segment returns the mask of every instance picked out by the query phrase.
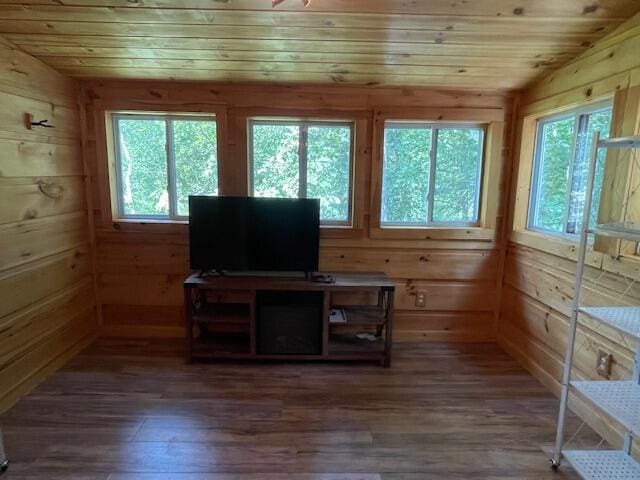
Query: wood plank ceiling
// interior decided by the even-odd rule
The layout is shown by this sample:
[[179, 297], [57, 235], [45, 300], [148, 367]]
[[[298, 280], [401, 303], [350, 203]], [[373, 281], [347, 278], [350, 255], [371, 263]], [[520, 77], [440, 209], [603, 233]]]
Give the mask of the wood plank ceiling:
[[300, 0], [288, 0], [272, 10], [270, 0], [42, 0], [36, 1], [0, 0], [0, 35], [60, 71], [73, 77], [331, 83], [366, 85], [427, 85], [499, 89], [520, 89], [571, 59], [640, 10], [639, 0], [314, 0], [306, 9]]

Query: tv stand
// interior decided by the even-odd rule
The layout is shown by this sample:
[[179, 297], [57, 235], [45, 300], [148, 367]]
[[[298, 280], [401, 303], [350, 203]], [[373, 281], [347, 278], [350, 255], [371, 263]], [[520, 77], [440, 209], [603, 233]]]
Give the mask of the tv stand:
[[321, 283], [330, 284], [335, 282], [335, 278], [333, 275], [327, 274], [312, 274], [310, 278], [310, 280], [317, 283]]
[[202, 269], [198, 274], [198, 278], [203, 278], [213, 276], [223, 276], [225, 275], [225, 271], [219, 270], [206, 270]]
[[[202, 276], [196, 272], [184, 281], [186, 344], [186, 358], [189, 362], [199, 359], [237, 359], [256, 360], [375, 361], [386, 367], [390, 366], [392, 341], [395, 284], [382, 273], [338, 273], [324, 274], [330, 283], [314, 281], [314, 276], [292, 277], [278, 273], [268, 274], [263, 272]], [[330, 309], [340, 309], [340, 323], [330, 322]], [[277, 344], [270, 348], [267, 339], [271, 335]]]

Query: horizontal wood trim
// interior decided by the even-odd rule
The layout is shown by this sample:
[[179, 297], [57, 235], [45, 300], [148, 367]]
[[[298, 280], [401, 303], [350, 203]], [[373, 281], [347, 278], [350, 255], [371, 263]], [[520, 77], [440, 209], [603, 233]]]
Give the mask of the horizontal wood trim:
[[179, 306], [183, 301], [183, 283], [185, 278], [185, 274], [155, 274], [133, 275], [126, 273], [99, 273], [98, 278], [98, 286], [102, 304]]
[[19, 178], [0, 178], [0, 202], [4, 206], [0, 211], [0, 224], [20, 222], [26, 220], [63, 214], [86, 210], [86, 197], [83, 177], [21, 177]]
[[495, 230], [486, 228], [465, 227], [455, 228], [437, 228], [432, 227], [418, 228], [406, 228], [398, 227], [390, 228], [370, 227], [370, 237], [376, 239], [402, 239], [425, 240], [463, 240], [486, 241], [491, 241], [495, 239], [496, 234]]
[[347, 73], [343, 71], [327, 72], [272, 72], [260, 70], [225, 70], [165, 68], [109, 67], [58, 67], [60, 72], [82, 80], [97, 78], [115, 78], [135, 80], [146, 79], [192, 81], [239, 82], [252, 82], [258, 78], [263, 81], [294, 83], [342, 84], [347, 83], [374, 86], [404, 86], [408, 84], [414, 86], [440, 86], [447, 83], [452, 87], [471, 89], [476, 88], [480, 85], [491, 85], [497, 89], [511, 89], [514, 82], [521, 83], [527, 77], [514, 74], [509, 79], [499, 75], [465, 76], [465, 69], [458, 69], [454, 75], [435, 74], [431, 76], [427, 67], [425, 74], [417, 75], [375, 74]]
[[[470, 17], [501, 16], [545, 17], [550, 16], [582, 18], [586, 15], [593, 17], [617, 18], [610, 13], [616, 10], [620, 18], [628, 18], [635, 13], [634, 6], [614, 0], [601, 0], [598, 8], [585, 12], [583, 2], [571, 2], [551, 4], [533, 3], [520, 11], [513, 10], [522, 3], [512, 0], [502, 0], [494, 1], [489, 9], [484, 3], [472, 4], [452, 4], [446, 0], [433, 0], [430, 4], [397, 2], [391, 3], [387, 0], [350, 0], [347, 5], [341, 0], [325, 0], [305, 6], [296, 2], [286, 3], [278, 6], [278, 12], [304, 12], [313, 15], [316, 11], [325, 14], [343, 14], [356, 13], [386, 15], [465, 15]], [[265, 5], [262, 0], [237, 0], [232, 4], [221, 2], [212, 3], [208, 0], [189, 0], [189, 6], [194, 9], [200, 9], [206, 12], [216, 13], [227, 10], [254, 11], [272, 13], [271, 3]], [[145, 0], [145, 7], [163, 10], [185, 5], [183, 0]], [[92, 0], [92, 5], [100, 7], [121, 7], [125, 5], [122, 0]], [[34, 2], [26, 0], [2, 0], [0, 3], [32, 5]], [[65, 0], [65, 5], [86, 6], [86, 0]], [[42, 3], [56, 5], [55, 0], [41, 0]]]
[[[174, 224], [117, 223], [105, 226], [100, 226], [101, 221], [97, 221], [96, 236], [98, 243], [131, 245], [143, 243], [153, 245], [159, 244], [188, 246], [188, 237], [186, 225]], [[352, 238], [322, 238], [322, 231], [320, 245], [322, 249], [326, 247], [382, 248], [401, 249], [408, 248], [412, 249], [445, 250], [497, 250], [495, 242], [464, 240], [420, 240], [398, 239], [394, 240], [380, 239], [372, 239], [368, 237]]]
[[[496, 289], [494, 281], [480, 282], [449, 282], [425, 281], [410, 279], [403, 280], [397, 279], [396, 283], [395, 306], [401, 310], [413, 310], [417, 312], [430, 311], [475, 312], [492, 312], [496, 306], [489, 299], [494, 298]], [[423, 308], [416, 305], [416, 296], [419, 291], [425, 294], [425, 304]]]
[[0, 273], [0, 319], [6, 315], [39, 301], [43, 298], [56, 292], [62, 290], [86, 277], [91, 275], [88, 246], [84, 246], [58, 254], [12, 269], [6, 270]]
[[[166, 4], [161, 8], [110, 8], [103, 6], [69, 6], [63, 10], [54, 6], [42, 5], [19, 6], [15, 5], [0, 5], [0, 17], [10, 21], [22, 20], [29, 21], [68, 21], [71, 16], [75, 22], [103, 22], [117, 24], [122, 23], [232, 26], [280, 27], [290, 28], [295, 27], [349, 29], [362, 28], [387, 30], [391, 23], [396, 30], [430, 30], [481, 31], [484, 27], [497, 33], [504, 29], [512, 32], [512, 21], [508, 16], [492, 15], [485, 12], [474, 15], [455, 15], [422, 13], [404, 14], [394, 13], [361, 15], [362, 12], [340, 12], [346, 8], [341, 4], [338, 11], [318, 13], [309, 10], [302, 12], [298, 11], [265, 9], [258, 15], [253, 11], [240, 9], [228, 10], [217, 9], [216, 15], [203, 15], [190, 4], [191, 8], [176, 8]], [[523, 16], [519, 23], [523, 31], [530, 29], [547, 32], [566, 32], [566, 24], [575, 19], [562, 17], [540, 18], [533, 16]], [[612, 16], [598, 16], [585, 17], [575, 25], [575, 31], [590, 33], [601, 30]], [[623, 21], [628, 18], [620, 16], [616, 20]], [[478, 16], [487, 17], [479, 21]]]
[[[579, 47], [585, 42], [601, 38], [601, 34], [585, 29], [581, 31], [567, 31], [562, 22], [539, 22], [538, 29], [524, 36], [510, 28], [499, 35], [483, 27], [486, 18], [481, 25], [475, 24], [465, 28], [445, 29], [445, 32], [433, 27], [429, 30], [409, 29], [384, 29], [361, 27], [354, 29], [341, 29], [330, 26], [319, 26], [312, 28], [301, 26], [224, 25], [192, 24], [166, 23], [160, 28], [155, 24], [131, 22], [114, 23], [100, 22], [98, 27], [94, 22], [85, 21], [31, 20], [13, 20], [3, 25], [1, 32], [11, 40], [11, 34], [22, 33], [36, 34], [126, 36], [197, 38], [232, 38], [236, 37], [260, 39], [318, 40], [331, 41], [337, 45], [341, 41], [379, 42], [384, 39], [391, 42], [404, 43], [435, 43], [437, 38], [441, 42], [453, 44], [464, 44], [481, 42], [487, 45], [508, 43], [525, 45], [552, 44]], [[447, 27], [453, 22], [443, 22]]]
[[[577, 251], [578, 245], [577, 241], [549, 234], [545, 234], [530, 230], [513, 230], [510, 235], [510, 240], [516, 245], [522, 245], [528, 247], [563, 258], [573, 260], [577, 260]], [[598, 268], [602, 266], [603, 255], [589, 248], [586, 259], [586, 263], [591, 266]]]
[[321, 269], [328, 271], [383, 271], [393, 278], [409, 278], [431, 280], [495, 280], [497, 272], [498, 253], [490, 251], [444, 251], [412, 250], [358, 249], [347, 248], [343, 249], [333, 248], [326, 248], [323, 253], [321, 260]]
[[0, 225], [0, 271], [10, 267], [16, 266], [62, 252], [71, 248], [87, 244], [89, 240], [86, 211], [82, 211], [69, 214], [47, 217], [10, 224]]
[[[171, 58], [125, 58], [63, 57], [43, 55], [39, 57], [49, 65], [61, 71], [76, 72], [92, 71], [96, 69], [141, 69], [194, 70], [211, 71], [211, 76], [223, 71], [244, 72], [262, 72], [266, 77], [271, 72], [279, 75], [285, 72], [322, 74], [327, 72], [335, 74], [362, 75], [407, 76], [412, 83], [411, 76], [496, 77], [496, 66], [488, 65], [466, 65], [464, 61], [451, 65], [453, 59], [443, 65], [436, 61], [430, 61], [428, 65], [414, 65], [371, 63], [367, 64], [351, 63], [340, 64], [337, 59], [331, 63], [325, 63], [299, 60], [294, 63], [289, 61], [239, 60], [223, 60]], [[529, 64], [512, 64], [509, 68], [512, 76], [516, 77], [528, 75], [530, 68]], [[542, 72], [551, 69], [546, 67], [538, 69]]]
[[93, 299], [92, 284], [89, 278], [85, 278], [78, 283], [41, 300], [19, 311], [4, 317], [0, 321], [0, 365], [6, 365], [14, 361], [16, 356], [21, 355], [40, 342], [53, 332], [73, 321], [76, 317], [81, 316], [85, 318], [95, 310], [95, 303]]
[[[115, 102], [123, 102], [158, 105], [160, 103], [177, 106], [182, 105], [184, 109], [193, 104], [227, 104], [237, 108], [245, 107], [252, 108], [261, 107], [272, 108], [275, 103], [280, 108], [313, 109], [353, 109], [358, 110], [389, 106], [394, 107], [414, 107], [418, 106], [452, 108], [508, 108], [512, 95], [507, 92], [487, 91], [468, 92], [450, 88], [437, 88], [363, 87], [344, 85], [339, 86], [311, 84], [293, 85], [246, 83], [217, 83], [177, 82], [170, 84], [166, 82], [149, 79], [142, 83], [122, 80], [85, 81], [83, 85], [93, 101], [93, 108], [112, 108]], [[291, 91], [295, 91], [297, 95], [290, 95]]]
[[[295, 44], [290, 44], [290, 48], [282, 49], [282, 44], [272, 41], [269, 45], [273, 48], [268, 51], [262, 43], [252, 50], [242, 49], [243, 45], [228, 45], [237, 49], [225, 49], [219, 48], [224, 41], [216, 42], [215, 48], [152, 48], [100, 46], [77, 46], [48, 44], [44, 38], [41, 44], [33, 45], [24, 42], [21, 46], [27, 53], [49, 59], [78, 58], [119, 59], [132, 60], [136, 59], [181, 60], [185, 59], [233, 62], [277, 62], [298, 61], [303, 57], [306, 62], [331, 65], [342, 64], [369, 66], [381, 65], [392, 66], [448, 66], [452, 67], [479, 66], [498, 68], [531, 68], [531, 62], [528, 53], [519, 48], [506, 45], [492, 49], [490, 56], [485, 48], [472, 45], [422, 45], [413, 53], [351, 53], [308, 51], [296, 51]], [[549, 49], [548, 53], [541, 54], [538, 60], [541, 66], [540, 71], [559, 66], [574, 57], [565, 51]], [[114, 44], [119, 40], [103, 37], [105, 44]], [[398, 50], [411, 50], [411, 46], [407, 44], [399, 44]], [[93, 44], [98, 41], [95, 36]]]
[[[417, 332], [424, 332], [425, 335], [431, 332], [450, 332], [456, 334], [461, 338], [465, 336], [470, 339], [475, 337], [478, 341], [489, 333], [493, 336], [492, 317], [490, 313], [486, 312], [412, 312], [401, 310], [398, 315], [398, 331]], [[409, 336], [405, 334], [405, 339]]]
[[87, 315], [77, 317], [66, 326], [53, 333], [46, 339], [39, 343], [10, 365], [0, 371], [0, 382], [2, 382], [3, 388], [0, 394], [0, 412], [7, 410], [21, 397], [25, 395], [39, 383], [90, 344], [96, 337], [97, 326], [95, 313], [91, 312]]
[[77, 161], [81, 154], [79, 145], [63, 145], [15, 139], [3, 139], [0, 133], [0, 149], [3, 153], [3, 161], [0, 173], [1, 177], [45, 177], [78, 176], [83, 175], [82, 165]]

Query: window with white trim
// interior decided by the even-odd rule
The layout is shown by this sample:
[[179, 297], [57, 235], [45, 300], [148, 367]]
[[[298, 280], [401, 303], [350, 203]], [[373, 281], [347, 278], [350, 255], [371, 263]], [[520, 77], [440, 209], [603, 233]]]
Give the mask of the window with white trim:
[[381, 219], [381, 227], [469, 226], [478, 224], [485, 132], [485, 126], [464, 124], [440, 124], [394, 121], [386, 121], [384, 132]]
[[[532, 182], [528, 218], [528, 229], [559, 235], [577, 235], [581, 229], [592, 137], [595, 132], [599, 132], [601, 138], [608, 138], [611, 120], [612, 107], [610, 101], [540, 119], [537, 123]], [[590, 225], [594, 225], [597, 216], [604, 169], [604, 159], [605, 151], [601, 148], [596, 168], [593, 200], [590, 215]]]
[[188, 215], [188, 195], [218, 195], [217, 127], [215, 116], [182, 115], [136, 114], [112, 114], [116, 167], [116, 181], [119, 218], [186, 219]]
[[333, 121], [311, 121], [257, 119], [249, 121], [250, 185], [250, 194], [259, 197], [300, 198], [320, 198], [320, 219], [322, 224], [342, 226], [350, 225], [352, 216], [353, 150], [353, 122]]

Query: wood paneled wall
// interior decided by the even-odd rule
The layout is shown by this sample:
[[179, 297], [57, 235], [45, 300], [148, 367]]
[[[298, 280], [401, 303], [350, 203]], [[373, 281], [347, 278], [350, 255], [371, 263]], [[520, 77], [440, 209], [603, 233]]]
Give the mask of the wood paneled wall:
[[[554, 240], [516, 226], [511, 233], [505, 263], [504, 286], [498, 332], [499, 343], [555, 393], [559, 393], [571, 303], [574, 296], [573, 285], [576, 267], [576, 242]], [[636, 16], [611, 35], [595, 45], [586, 53], [523, 93], [519, 116], [520, 134], [525, 118], [598, 99], [618, 92], [614, 106], [614, 135], [638, 134], [638, 121], [623, 124], [617, 120], [638, 109], [636, 95], [634, 105], [623, 103], [627, 93], [640, 84], [640, 16]], [[640, 300], [640, 286], [631, 282], [638, 276], [640, 261], [636, 258], [618, 258], [596, 252], [589, 255], [588, 261], [585, 304], [614, 304], [625, 291], [625, 301], [637, 304]], [[632, 366], [634, 344], [609, 329], [590, 323], [579, 328], [575, 359], [576, 375], [586, 378], [596, 378], [596, 357], [599, 349], [613, 353], [612, 378], [628, 377]], [[520, 159], [521, 173], [514, 167], [514, 183], [530, 174], [530, 161]], [[527, 199], [529, 192], [527, 188], [513, 188], [512, 204], [526, 205], [526, 201], [515, 200], [516, 194]], [[531, 138], [520, 138], [522, 149], [530, 144]], [[605, 426], [605, 434], [612, 438]], [[516, 211], [516, 217], [525, 213]]]
[[[495, 340], [494, 322], [498, 304], [501, 249], [497, 237], [460, 239], [418, 240], [370, 238], [369, 227], [371, 194], [372, 126], [376, 108], [395, 109], [399, 119], [410, 109], [414, 116], [417, 108], [427, 108], [431, 119], [438, 120], [438, 113], [454, 111], [470, 120], [490, 112], [492, 117], [509, 122], [514, 97], [506, 94], [417, 89], [216, 84], [192, 83], [94, 81], [82, 83], [88, 121], [89, 166], [92, 174], [96, 223], [99, 292], [104, 316], [104, 333], [108, 335], [182, 336], [181, 284], [188, 271], [188, 241], [186, 225], [113, 223], [109, 214], [109, 188], [106, 180], [107, 162], [104, 134], [104, 111], [112, 109], [132, 110], [227, 111], [220, 173], [221, 191], [228, 194], [246, 194], [246, 118], [253, 115], [326, 116], [358, 118], [364, 127], [356, 139], [357, 183], [362, 181], [362, 188], [356, 192], [362, 207], [356, 213], [359, 228], [352, 231], [327, 233], [321, 241], [321, 270], [384, 271], [397, 281], [398, 329], [399, 337], [457, 340]], [[427, 292], [426, 307], [415, 307], [415, 296], [418, 289]], [[509, 152], [497, 147], [493, 153], [499, 165]], [[501, 213], [490, 224], [501, 226]], [[491, 174], [501, 178], [502, 172], [491, 170]]]
[[[76, 83], [19, 50], [0, 37], [0, 174], [0, 410], [5, 408], [94, 337], [98, 329], [91, 261], [91, 246], [81, 145]], [[23, 115], [30, 112], [36, 121], [48, 119], [55, 128], [26, 129]]]

